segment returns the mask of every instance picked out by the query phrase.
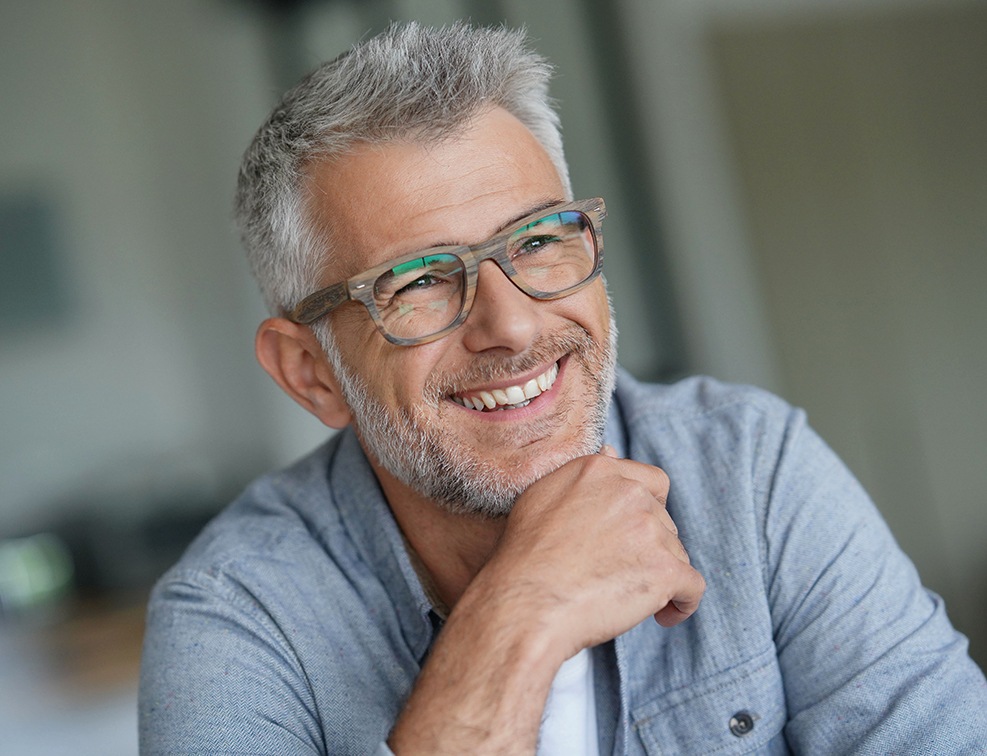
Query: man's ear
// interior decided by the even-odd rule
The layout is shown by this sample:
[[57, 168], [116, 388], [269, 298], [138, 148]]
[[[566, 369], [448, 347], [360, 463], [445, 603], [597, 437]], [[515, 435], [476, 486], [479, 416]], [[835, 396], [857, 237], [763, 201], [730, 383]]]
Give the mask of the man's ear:
[[255, 353], [260, 364], [282, 389], [301, 406], [331, 428], [342, 428], [349, 424], [351, 417], [349, 408], [344, 400], [334, 373], [316, 337], [308, 327], [297, 324], [283, 318], [270, 318], [260, 323], [255, 340]]

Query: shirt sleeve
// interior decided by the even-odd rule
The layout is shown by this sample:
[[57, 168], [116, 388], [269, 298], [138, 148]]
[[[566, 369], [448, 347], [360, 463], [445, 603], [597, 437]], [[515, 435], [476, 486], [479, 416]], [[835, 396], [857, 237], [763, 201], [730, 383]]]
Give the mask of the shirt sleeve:
[[951, 628], [941, 598], [923, 589], [914, 567], [901, 551], [868, 496], [830, 449], [806, 426], [803, 413], [793, 410], [776, 467], [766, 482], [765, 540], [768, 588], [777, 650], [784, 681], [789, 720], [784, 734], [796, 753], [978, 753], [987, 741], [987, 684], [981, 671], [968, 656], [966, 638]]
[[145, 754], [185, 754], [198, 753], [247, 754], [268, 753], [305, 755], [325, 752], [313, 698], [297, 659], [277, 626], [249, 596], [208, 575], [197, 573], [176, 574], [158, 585], [150, 601], [144, 645], [139, 696], [140, 753]]

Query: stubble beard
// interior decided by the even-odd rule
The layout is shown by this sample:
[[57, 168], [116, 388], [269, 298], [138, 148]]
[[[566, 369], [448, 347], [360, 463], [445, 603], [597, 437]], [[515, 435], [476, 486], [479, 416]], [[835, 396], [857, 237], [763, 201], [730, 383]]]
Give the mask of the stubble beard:
[[[453, 376], [434, 376], [425, 388], [422, 402], [413, 406], [390, 408], [374, 396], [366, 379], [353, 373], [339, 358], [332, 360], [343, 396], [352, 414], [354, 428], [366, 452], [395, 478], [453, 514], [497, 518], [508, 516], [519, 496], [535, 481], [578, 456], [596, 453], [601, 446], [615, 380], [616, 364], [616, 330], [611, 312], [609, 341], [598, 344], [587, 331], [575, 325], [558, 334], [548, 337], [517, 358], [480, 358], [465, 370]], [[537, 419], [516, 428], [512, 436], [502, 436], [503, 444], [520, 447], [531, 439], [544, 438], [562, 430], [572, 433], [573, 402], [582, 401], [586, 405], [572, 444], [549, 457], [534, 461], [521, 476], [516, 469], [503, 469], [483, 456], [483, 450], [461, 443], [451, 429], [435, 421], [441, 405], [457, 389], [521, 375], [565, 354], [569, 355], [566, 371], [580, 370], [590, 395], [560, 399], [550, 417]]]

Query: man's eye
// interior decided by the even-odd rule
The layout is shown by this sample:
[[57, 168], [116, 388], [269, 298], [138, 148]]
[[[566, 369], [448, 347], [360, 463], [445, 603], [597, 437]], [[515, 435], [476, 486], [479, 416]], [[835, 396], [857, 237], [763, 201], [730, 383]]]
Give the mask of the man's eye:
[[428, 273], [420, 276], [397, 290], [396, 295], [406, 294], [411, 292], [423, 290], [444, 282], [444, 279], [434, 274]]
[[521, 255], [540, 251], [545, 247], [555, 242], [560, 241], [559, 237], [550, 235], [530, 237], [523, 239], [517, 247], [515, 251], [515, 255]]

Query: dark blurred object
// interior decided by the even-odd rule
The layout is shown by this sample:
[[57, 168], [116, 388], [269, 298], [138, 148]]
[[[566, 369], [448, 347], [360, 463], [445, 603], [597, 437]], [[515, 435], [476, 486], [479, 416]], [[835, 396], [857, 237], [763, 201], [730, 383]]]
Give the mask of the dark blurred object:
[[92, 507], [60, 523], [55, 529], [71, 554], [75, 569], [74, 586], [77, 596], [88, 599], [115, 595], [123, 597], [147, 591], [161, 574], [176, 561], [185, 548], [222, 505], [216, 501], [201, 502], [194, 507], [185, 499], [180, 505], [156, 507], [147, 514], [136, 516], [122, 516], [119, 510]]
[[27, 188], [12, 194], [0, 194], [0, 331], [8, 332], [43, 326], [51, 327], [66, 323], [71, 310], [70, 297], [64, 272], [67, 268], [59, 231], [57, 205], [49, 192]]
[[58, 612], [58, 606], [81, 601], [117, 606], [143, 602], [156, 579], [173, 564], [208, 521], [233, 499], [247, 473], [239, 475], [217, 468], [200, 452], [187, 451], [122, 461], [109, 469], [76, 482], [72, 494], [38, 510], [56, 513], [21, 527], [17, 532], [0, 533], [0, 616], [7, 618], [33, 616], [43, 621], [45, 613]]

